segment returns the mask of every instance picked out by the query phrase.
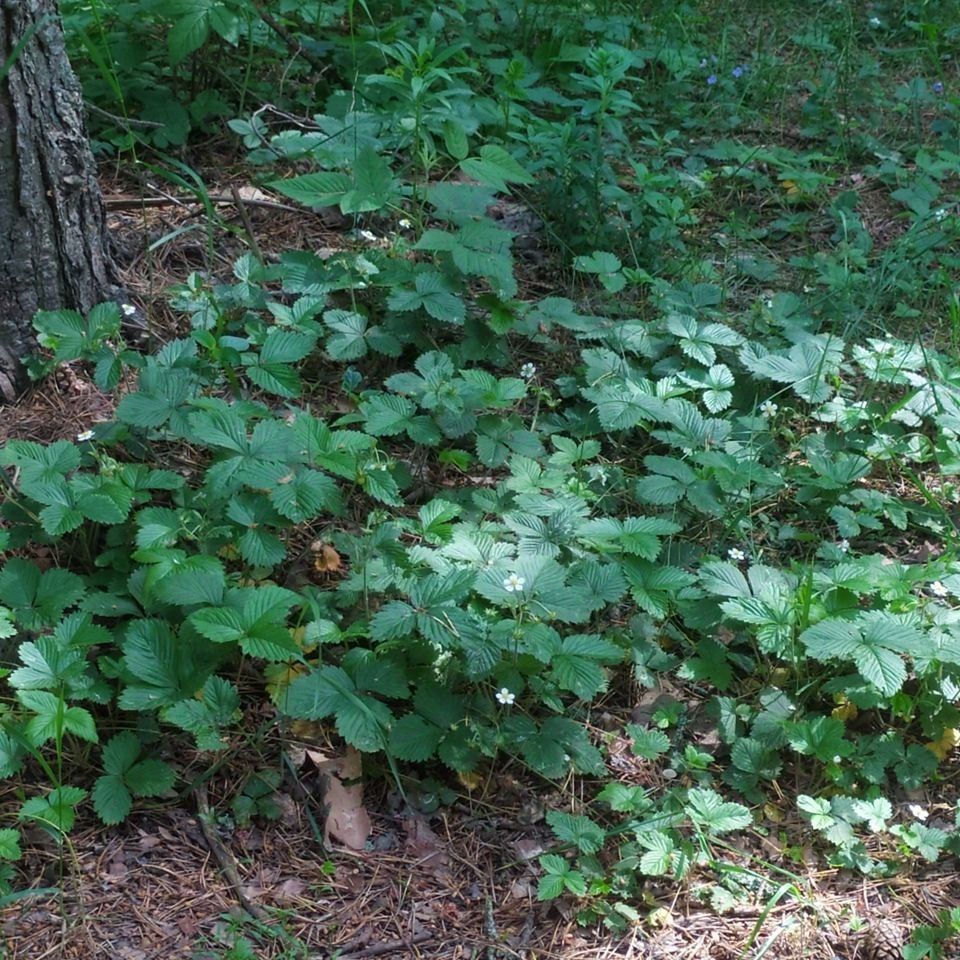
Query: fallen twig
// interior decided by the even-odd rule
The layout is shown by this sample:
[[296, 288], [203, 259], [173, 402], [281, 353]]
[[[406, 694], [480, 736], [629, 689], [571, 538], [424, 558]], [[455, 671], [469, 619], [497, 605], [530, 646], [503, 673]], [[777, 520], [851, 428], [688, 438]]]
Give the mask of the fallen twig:
[[198, 817], [202, 832], [213, 857], [217, 862], [223, 874], [233, 890], [240, 905], [253, 919], [263, 922], [269, 920], [269, 914], [261, 907], [250, 900], [243, 888], [235, 858], [225, 846], [217, 833], [213, 813], [210, 806], [206, 784], [200, 784], [194, 792], [197, 801]]
[[[129, 198], [125, 197], [113, 198], [105, 198], [104, 203], [108, 210], [138, 209], [144, 206], [155, 207], [177, 205], [188, 205], [193, 204], [202, 205], [203, 201], [195, 197], [171, 197], [162, 197]], [[243, 198], [243, 204], [250, 206], [257, 206], [293, 212], [303, 212], [303, 208], [297, 208], [284, 204], [272, 201], [253, 198]], [[234, 198], [226, 195], [211, 195], [207, 198], [213, 203], [220, 205], [236, 205]]]
[[308, 50], [278, 21], [267, 11], [255, 3], [254, 8], [264, 23], [272, 29], [286, 44], [294, 56], [300, 55], [312, 66], [322, 74], [329, 69], [329, 64], [326, 64]]
[[88, 111], [111, 121], [120, 126], [130, 129], [161, 129], [166, 125], [160, 122], [149, 121], [120, 116], [107, 111], [92, 103], [85, 100], [84, 105]]
[[254, 254], [257, 260], [261, 265], [265, 262], [257, 240], [255, 232], [245, 205], [246, 201], [241, 197], [239, 191], [235, 186], [231, 186], [231, 194], [244, 227], [247, 233], [250, 244]]
[[408, 949], [414, 945], [420, 944], [432, 939], [433, 935], [427, 932], [422, 932], [408, 939], [391, 941], [365, 948], [358, 951], [340, 954], [340, 960], [362, 960], [360, 959], [380, 956], [403, 949]]

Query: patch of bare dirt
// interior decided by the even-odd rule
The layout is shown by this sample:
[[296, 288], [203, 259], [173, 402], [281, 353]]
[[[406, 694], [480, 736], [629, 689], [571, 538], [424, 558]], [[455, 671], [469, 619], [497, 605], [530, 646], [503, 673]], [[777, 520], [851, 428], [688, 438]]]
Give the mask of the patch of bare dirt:
[[27, 392], [15, 405], [0, 405], [0, 446], [12, 439], [29, 440], [42, 443], [49, 443], [59, 439], [75, 440], [77, 435], [91, 429], [98, 423], [112, 420], [118, 396], [103, 393], [85, 376], [80, 375], [69, 365], [59, 368], [55, 373]]
[[[61, 855], [47, 843], [26, 850], [22, 866], [32, 887], [62, 886], [63, 896], [41, 895], [9, 904], [2, 912], [2, 939], [8, 960], [115, 958], [130, 960], [221, 959], [238, 933], [246, 937], [263, 960], [295, 957], [352, 960], [376, 956], [446, 960], [744, 960], [874, 960], [870, 926], [904, 943], [914, 923], [932, 921], [938, 910], [960, 901], [960, 878], [948, 865], [925, 877], [906, 877], [881, 884], [810, 866], [800, 897], [766, 895], [718, 915], [670, 885], [650, 886], [645, 903], [636, 904], [644, 919], [623, 935], [579, 924], [571, 902], [538, 903], [536, 858], [550, 839], [530, 795], [508, 777], [498, 788], [499, 799], [465, 796], [432, 814], [418, 813], [387, 792], [376, 800], [382, 808], [372, 814], [373, 831], [363, 851], [323, 847], [322, 828], [306, 804], [285, 801], [281, 821], [240, 828], [231, 822], [225, 781], [211, 791], [214, 816], [205, 823], [182, 807], [143, 812], [117, 828], [90, 826], [75, 833]], [[223, 856], [231, 858], [230, 879], [223, 867]]]

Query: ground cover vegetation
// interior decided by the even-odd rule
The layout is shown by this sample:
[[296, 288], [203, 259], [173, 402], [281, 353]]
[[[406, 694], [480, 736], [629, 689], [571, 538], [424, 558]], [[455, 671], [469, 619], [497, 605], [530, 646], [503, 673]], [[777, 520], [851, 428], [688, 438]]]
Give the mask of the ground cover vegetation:
[[[621, 931], [647, 917], [649, 884], [688, 886], [717, 908], [802, 897], [804, 844], [824, 863], [875, 878], [960, 854], [960, 816], [953, 793], [960, 698], [960, 303], [956, 182], [960, 151], [959, 7], [921, 2], [559, 4], [469, 0], [451, 5], [143, 0], [106, 5], [63, 0], [63, 19], [91, 112], [93, 144], [110, 161], [163, 178], [207, 203], [206, 245], [219, 215], [190, 152], [212, 136], [268, 197], [341, 218], [343, 249], [262, 251], [253, 235], [230, 276], [198, 269], [169, 294], [181, 327], [162, 342], [136, 335], [142, 311], [121, 303], [37, 315], [39, 380], [66, 363], [118, 398], [114, 416], [67, 441], [9, 441], [0, 452], [4, 488], [0, 628], [11, 644], [0, 748], [0, 773], [25, 783], [19, 818], [67, 844], [78, 815], [117, 825], [138, 804], [176, 796], [243, 736], [251, 698], [273, 702], [277, 724], [324, 724], [365, 759], [367, 775], [476, 788], [497, 764], [520, 762], [538, 782], [577, 785], [546, 817], [556, 843], [540, 857], [539, 898], [571, 898], [581, 922]], [[956, 909], [917, 929], [903, 956], [941, 957], [960, 923]], [[279, 774], [263, 770], [237, 799], [236, 817], [265, 816]], [[799, 872], [741, 855], [740, 836], [778, 839]], [[0, 831], [6, 891], [17, 890], [20, 824]], [[185, 771], [170, 736], [200, 758]], [[804, 841], [784, 823], [804, 821]]]

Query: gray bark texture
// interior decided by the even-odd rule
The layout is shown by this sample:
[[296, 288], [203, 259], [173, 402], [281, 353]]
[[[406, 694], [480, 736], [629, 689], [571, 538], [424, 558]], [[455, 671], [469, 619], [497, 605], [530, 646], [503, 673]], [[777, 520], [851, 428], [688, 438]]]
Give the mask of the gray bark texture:
[[0, 0], [0, 72], [20, 40], [37, 24], [47, 18], [25, 44], [4, 79], [0, 79], [0, 404], [11, 400], [27, 385], [21, 361], [36, 347], [31, 322], [36, 310], [68, 307], [84, 311], [115, 294], [104, 209], [96, 178], [96, 168], [85, 133], [81, 91], [68, 61], [55, 0]]

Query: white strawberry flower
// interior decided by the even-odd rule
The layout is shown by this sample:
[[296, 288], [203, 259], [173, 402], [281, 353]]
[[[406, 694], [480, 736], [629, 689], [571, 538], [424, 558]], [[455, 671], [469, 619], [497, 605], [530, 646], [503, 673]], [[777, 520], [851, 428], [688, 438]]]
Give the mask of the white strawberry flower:
[[124, 315], [128, 317], [135, 315], [137, 311], [135, 306], [128, 303], [121, 304], [121, 310]]
[[530, 362], [525, 362], [520, 369], [520, 376], [524, 379], [530, 380], [536, 375], [537, 369], [535, 365]]
[[766, 418], [773, 418], [776, 414], [778, 410], [778, 405], [773, 401], [768, 399], [761, 404], [759, 409], [762, 416]]
[[937, 580], [930, 585], [930, 591], [934, 596], [942, 598], [949, 595], [949, 590], [941, 581]]
[[737, 562], [741, 562], [746, 559], [746, 555], [744, 551], [735, 547], [728, 550], [728, 558], [732, 561]]
[[496, 700], [501, 704], [507, 706], [514, 705], [516, 698], [516, 694], [512, 692], [507, 688], [503, 686], [495, 695]]
[[93, 430], [86, 430], [77, 434], [76, 438], [77, 442], [85, 442], [89, 441], [93, 439], [95, 435]]
[[508, 592], [518, 592], [522, 591], [525, 585], [525, 579], [522, 577], [514, 573], [505, 578], [502, 584], [504, 589]]

